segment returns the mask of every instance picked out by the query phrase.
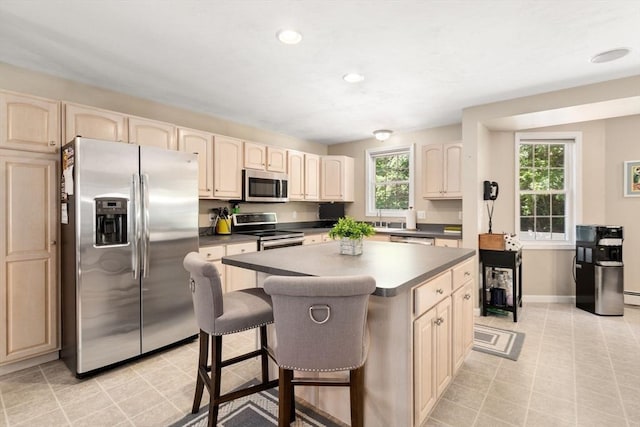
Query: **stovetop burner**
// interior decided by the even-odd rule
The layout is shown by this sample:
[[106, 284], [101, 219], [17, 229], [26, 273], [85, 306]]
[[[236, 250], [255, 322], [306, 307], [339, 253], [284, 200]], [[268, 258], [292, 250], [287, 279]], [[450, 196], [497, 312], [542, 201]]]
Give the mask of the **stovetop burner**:
[[248, 214], [233, 214], [235, 228], [237, 233], [258, 236], [260, 241], [295, 238], [303, 238], [305, 233], [297, 231], [276, 230], [277, 220], [275, 213], [250, 213]]

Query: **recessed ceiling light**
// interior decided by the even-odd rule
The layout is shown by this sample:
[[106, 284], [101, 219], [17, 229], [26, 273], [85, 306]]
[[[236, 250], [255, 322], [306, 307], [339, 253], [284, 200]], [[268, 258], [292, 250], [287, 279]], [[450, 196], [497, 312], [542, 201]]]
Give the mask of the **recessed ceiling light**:
[[591, 63], [604, 63], [613, 61], [622, 58], [630, 53], [630, 48], [619, 48], [599, 53], [591, 57], [590, 60]]
[[285, 44], [298, 44], [302, 39], [302, 34], [295, 30], [290, 30], [284, 29], [286, 30], [281, 30], [276, 33], [277, 37], [279, 41]]
[[356, 73], [348, 73], [343, 76], [343, 80], [350, 83], [356, 83], [360, 82], [364, 80], [364, 76], [360, 74]]

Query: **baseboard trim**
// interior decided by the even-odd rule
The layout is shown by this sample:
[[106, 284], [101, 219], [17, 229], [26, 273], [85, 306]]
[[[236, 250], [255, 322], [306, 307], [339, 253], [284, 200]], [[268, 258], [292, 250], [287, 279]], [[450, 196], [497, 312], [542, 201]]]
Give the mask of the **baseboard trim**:
[[54, 352], [39, 356], [7, 364], [0, 367], [0, 375], [4, 375], [35, 366], [48, 362], [59, 359], [59, 351], [54, 351]]
[[624, 302], [625, 304], [636, 305], [640, 306], [640, 294], [633, 292], [634, 293], [629, 292], [625, 292], [624, 297]]

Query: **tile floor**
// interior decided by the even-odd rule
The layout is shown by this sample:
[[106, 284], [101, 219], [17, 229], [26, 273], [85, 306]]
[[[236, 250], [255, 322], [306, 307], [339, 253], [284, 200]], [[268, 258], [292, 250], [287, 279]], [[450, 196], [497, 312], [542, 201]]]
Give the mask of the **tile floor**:
[[[477, 322], [507, 329], [516, 329], [526, 333], [525, 344], [517, 362], [473, 351], [431, 414], [425, 426], [617, 426], [640, 427], [640, 308], [626, 308], [624, 317], [598, 317], [564, 304], [526, 304], [517, 324], [509, 317], [493, 316], [476, 318]], [[167, 426], [190, 412], [193, 395], [197, 354], [197, 341], [143, 359], [84, 380], [77, 380], [59, 360], [0, 377], [0, 426]], [[258, 361], [247, 361], [224, 371], [223, 392], [238, 386], [259, 375]], [[224, 357], [231, 357], [254, 345], [254, 335], [250, 332], [229, 337], [224, 344]]]

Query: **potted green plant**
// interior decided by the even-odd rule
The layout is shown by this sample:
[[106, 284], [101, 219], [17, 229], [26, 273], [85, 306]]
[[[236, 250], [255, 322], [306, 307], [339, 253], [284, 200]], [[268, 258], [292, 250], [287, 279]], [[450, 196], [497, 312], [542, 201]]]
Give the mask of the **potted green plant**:
[[365, 222], [357, 221], [350, 217], [346, 216], [339, 219], [332, 229], [328, 233], [330, 238], [335, 239], [340, 238], [340, 254], [357, 255], [362, 254], [363, 238], [375, 234], [374, 228], [369, 224]]

